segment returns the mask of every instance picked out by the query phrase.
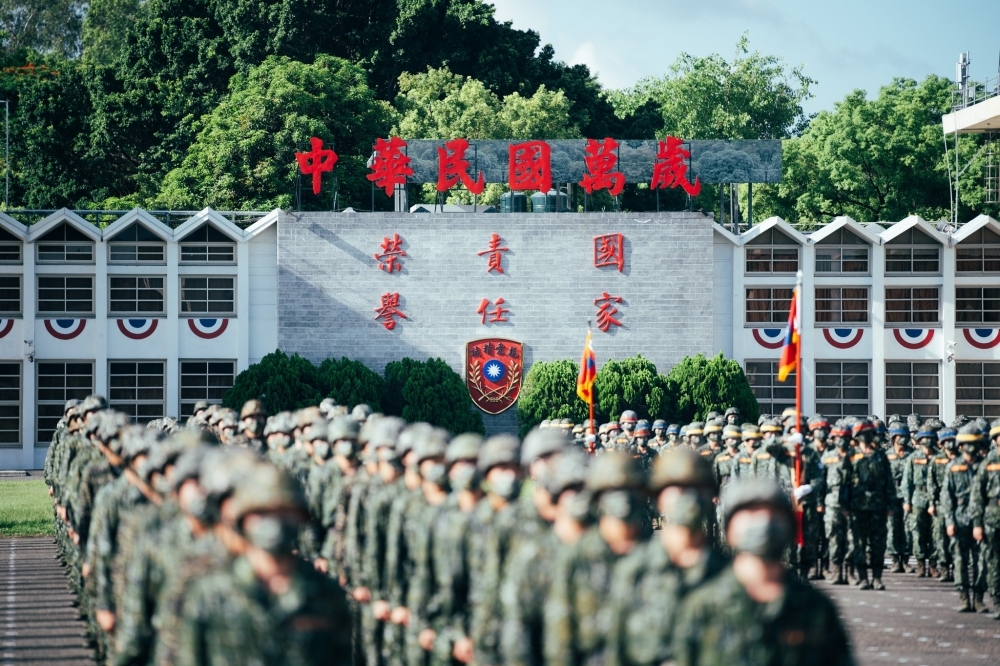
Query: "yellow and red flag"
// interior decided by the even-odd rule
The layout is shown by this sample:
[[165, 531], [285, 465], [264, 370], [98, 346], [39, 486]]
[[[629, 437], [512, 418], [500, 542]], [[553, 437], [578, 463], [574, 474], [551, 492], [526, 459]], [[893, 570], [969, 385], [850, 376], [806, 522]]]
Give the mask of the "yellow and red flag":
[[576, 390], [579, 397], [586, 402], [592, 403], [593, 399], [593, 385], [597, 374], [596, 357], [592, 344], [592, 335], [588, 329], [584, 350], [582, 356], [580, 370], [577, 380], [577, 385]]
[[791, 372], [798, 370], [799, 347], [800, 343], [800, 310], [799, 305], [800, 287], [796, 286], [793, 292], [784, 344], [781, 354], [778, 371], [778, 380], [784, 382]]

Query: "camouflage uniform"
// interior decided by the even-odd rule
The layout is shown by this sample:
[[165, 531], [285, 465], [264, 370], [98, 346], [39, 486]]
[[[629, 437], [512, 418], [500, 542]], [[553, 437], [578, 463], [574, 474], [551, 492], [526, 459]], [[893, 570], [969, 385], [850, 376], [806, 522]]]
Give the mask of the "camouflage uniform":
[[867, 571], [871, 570], [873, 581], [880, 581], [886, 548], [886, 523], [887, 511], [897, 497], [887, 458], [880, 447], [868, 453], [856, 453], [852, 458], [853, 467], [851, 481], [850, 525], [852, 541], [852, 559], [866, 588], [874, 585], [867, 582]]
[[962, 599], [962, 610], [972, 610], [972, 593], [979, 591], [973, 589], [979, 580], [979, 543], [972, 539], [972, 514], [970, 508], [970, 500], [975, 479], [979, 466], [972, 453], [969, 460], [962, 456], [955, 459], [947, 467], [939, 505], [945, 526], [954, 528], [954, 536], [950, 539], [955, 573], [955, 585]]
[[[936, 557], [941, 573], [940, 580], [949, 582], [953, 580], [949, 570], [953, 563], [950, 539], [947, 535], [943, 517], [939, 508], [947, 467], [954, 458], [954, 454], [949, 455], [946, 450], [942, 450], [934, 458], [931, 464], [927, 480], [927, 493], [929, 501], [929, 507], [934, 509], [932, 525], [932, 535], [936, 552]], [[953, 441], [955, 434], [953, 430], [949, 433], [943, 430], [938, 433], [939, 439], [944, 439], [948, 433]]]
[[[1000, 619], [1000, 451], [994, 446], [981, 465], [972, 489], [969, 508], [973, 526], [983, 529], [983, 539], [981, 546], [986, 577], [987, 588], [993, 600], [994, 612], [994, 619]], [[996, 436], [1000, 431], [1000, 423], [991, 429], [991, 435]]]
[[[937, 564], [933, 548], [932, 529], [932, 518], [927, 510], [930, 504], [927, 489], [927, 482], [934, 458], [933, 453], [926, 452], [921, 446], [906, 459], [900, 488], [903, 504], [909, 506], [906, 525], [910, 532], [910, 541], [913, 553], [917, 561], [917, 577], [926, 577], [928, 573], [928, 562], [931, 569]], [[935, 432], [929, 430], [917, 432], [918, 442], [925, 437], [930, 440], [937, 440]]]
[[[914, 451], [904, 443], [902, 447], [890, 446], [886, 449], [886, 456], [889, 462], [896, 493], [889, 507], [892, 513], [887, 518], [887, 540], [888, 552], [894, 562], [893, 573], [903, 573], [902, 565], [909, 559], [910, 552], [903, 508], [903, 502], [902, 481], [907, 459]], [[909, 432], [903, 426], [902, 430], [908, 440]], [[894, 430], [890, 428], [889, 435], [892, 440]]]

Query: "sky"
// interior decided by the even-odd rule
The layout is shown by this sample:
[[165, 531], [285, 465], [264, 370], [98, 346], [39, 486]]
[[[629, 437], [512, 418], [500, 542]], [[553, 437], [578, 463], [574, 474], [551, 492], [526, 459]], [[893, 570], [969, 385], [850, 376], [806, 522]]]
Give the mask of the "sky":
[[1000, 0], [667, 0], [491, 0], [499, 20], [513, 22], [514, 27], [538, 31], [543, 43], [552, 43], [560, 61], [587, 64], [606, 88], [627, 88], [643, 77], [664, 74], [680, 52], [701, 56], [718, 53], [731, 60], [741, 34], [748, 33], [751, 50], [782, 57], [789, 66], [803, 66], [804, 73], [818, 82], [812, 89], [814, 97], [803, 105], [808, 114], [830, 108], [854, 89], [865, 89], [872, 97], [896, 76], [920, 80], [932, 73], [954, 79], [959, 52], [968, 51], [972, 61], [971, 76], [978, 81], [997, 77], [1000, 53]]

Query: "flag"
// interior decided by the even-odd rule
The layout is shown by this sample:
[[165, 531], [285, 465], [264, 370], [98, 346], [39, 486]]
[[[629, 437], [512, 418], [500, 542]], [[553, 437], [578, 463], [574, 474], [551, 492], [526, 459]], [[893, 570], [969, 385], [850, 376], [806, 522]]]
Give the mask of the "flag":
[[792, 371], [797, 371], [800, 340], [800, 320], [798, 303], [801, 290], [797, 286], [793, 292], [785, 338], [785, 342], [781, 354], [778, 372], [778, 380], [784, 382]]
[[593, 398], [593, 385], [596, 378], [597, 371], [596, 364], [596, 356], [593, 349], [591, 332], [588, 329], [584, 350], [582, 356], [580, 370], [577, 380], [577, 395], [586, 402], [591, 403]]

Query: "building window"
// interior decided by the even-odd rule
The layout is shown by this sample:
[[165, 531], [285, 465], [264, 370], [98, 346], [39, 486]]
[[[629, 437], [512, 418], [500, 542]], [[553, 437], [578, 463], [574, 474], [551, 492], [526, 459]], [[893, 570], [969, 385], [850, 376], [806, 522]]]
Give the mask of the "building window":
[[114, 236], [109, 242], [109, 263], [116, 264], [160, 264], [165, 263], [165, 242], [144, 226], [137, 223], [134, 223]]
[[956, 362], [957, 386], [957, 413], [973, 418], [983, 417], [990, 421], [1000, 418], [1000, 362]]
[[38, 314], [47, 315], [72, 315], [76, 316], [92, 314], [94, 310], [93, 297], [93, 276], [82, 276], [69, 275], [65, 276], [38, 276]]
[[837, 274], [848, 273], [860, 273], [867, 274], [869, 270], [869, 247], [836, 247], [816, 246], [816, 272]]
[[886, 362], [886, 409], [884, 413], [906, 415], [914, 413], [925, 417], [940, 417], [940, 399], [939, 364], [934, 362]]
[[0, 228], [0, 264], [20, 264], [22, 261], [22, 241], [5, 229]]
[[110, 288], [109, 313], [117, 315], [150, 315], [163, 314], [165, 310], [164, 277], [130, 276], [110, 276], [109, 281]]
[[235, 264], [235, 251], [236, 243], [230, 238], [210, 224], [206, 224], [179, 241], [181, 253], [181, 263], [190, 264]]
[[868, 323], [869, 304], [868, 291], [867, 287], [848, 288], [834, 287], [836, 288], [816, 287], [815, 319], [817, 324], [826, 323]]
[[910, 228], [886, 244], [885, 257], [886, 264], [885, 269], [886, 274], [940, 274], [940, 244], [918, 228]]
[[235, 279], [231, 277], [186, 277], [181, 277], [181, 315], [218, 315], [235, 313]]
[[120, 361], [116, 360], [109, 363], [109, 385], [108, 398], [110, 407], [129, 415], [135, 423], [144, 424], [151, 420], [161, 418], [165, 415], [165, 363], [161, 361]]
[[886, 288], [885, 315], [887, 325], [898, 324], [937, 324], [939, 320], [939, 288]]
[[746, 324], [763, 324], [786, 323], [788, 319], [793, 289], [789, 288], [763, 288], [746, 288]]
[[956, 291], [956, 322], [961, 323], [1000, 323], [1000, 288], [958, 287]]
[[791, 372], [784, 383], [777, 380], [778, 362], [766, 360], [748, 360], [745, 365], [747, 377], [753, 393], [757, 400], [761, 414], [780, 415], [783, 410], [795, 406], [795, 394], [796, 372]]
[[182, 360], [180, 364], [180, 416], [182, 420], [192, 415], [194, 404], [200, 401], [206, 401], [212, 404], [221, 404], [225, 393], [233, 386], [235, 375], [235, 361]]
[[828, 417], [865, 416], [870, 413], [869, 402], [869, 364], [864, 361], [816, 361], [816, 407], [818, 412]]
[[745, 273], [776, 273], [793, 274], [797, 272], [799, 263], [799, 244], [782, 232], [773, 228], [766, 231], [747, 243], [745, 251]]
[[76, 228], [64, 223], [42, 236], [36, 244], [37, 250], [37, 259], [39, 263], [91, 263], [94, 259], [94, 241]]
[[0, 366], [0, 448], [20, 448], [21, 444], [21, 364], [17, 362], [2, 362]]
[[45, 447], [50, 444], [58, 423], [62, 418], [66, 401], [72, 399], [82, 400], [94, 392], [93, 362], [89, 361], [57, 362], [48, 361], [37, 361], [37, 407], [36, 446]]
[[22, 311], [21, 300], [21, 275], [0, 275], [0, 314], [7, 316], [19, 315]]
[[990, 273], [1000, 273], [1000, 235], [985, 227], [973, 233], [956, 247], [958, 273], [975, 273], [979, 274]]

